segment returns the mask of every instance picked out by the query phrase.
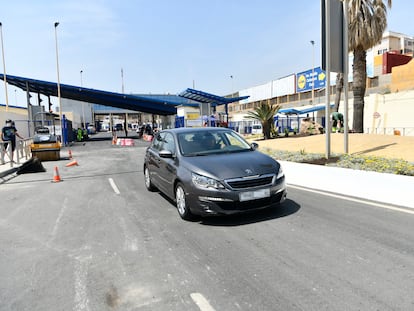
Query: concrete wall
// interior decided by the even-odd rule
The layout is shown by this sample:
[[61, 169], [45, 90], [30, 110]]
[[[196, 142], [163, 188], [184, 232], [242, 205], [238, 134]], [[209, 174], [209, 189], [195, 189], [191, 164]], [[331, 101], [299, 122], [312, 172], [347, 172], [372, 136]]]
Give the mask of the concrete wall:
[[18, 131], [23, 137], [27, 138], [30, 136], [29, 133], [29, 125], [27, 109], [25, 108], [9, 107], [6, 112], [6, 107], [2, 106], [0, 108], [0, 129], [5, 125], [5, 121], [8, 119], [15, 121], [15, 126]]
[[[389, 135], [394, 135], [395, 130], [399, 131], [401, 135], [408, 136], [414, 136], [414, 90], [409, 91], [386, 94], [371, 94], [365, 97], [364, 116], [364, 132]], [[352, 129], [353, 121], [353, 99], [350, 97], [348, 104], [348, 125], [350, 129]], [[339, 107], [339, 112], [344, 113], [344, 104], [342, 100]]]
[[383, 134], [394, 134], [394, 130], [400, 131], [401, 135], [414, 136], [414, 90], [387, 94], [372, 94], [365, 98], [364, 123], [365, 132]]
[[399, 66], [392, 68], [392, 75], [391, 92], [398, 92], [404, 90], [414, 89], [414, 60], [411, 60], [410, 62], [405, 65]]

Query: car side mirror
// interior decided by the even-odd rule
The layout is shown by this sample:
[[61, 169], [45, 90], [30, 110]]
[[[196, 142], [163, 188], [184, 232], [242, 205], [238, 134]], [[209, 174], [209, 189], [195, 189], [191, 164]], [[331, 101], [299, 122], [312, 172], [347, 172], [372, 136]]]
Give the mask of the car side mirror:
[[162, 158], [173, 158], [173, 153], [171, 151], [167, 150], [162, 150], [159, 152], [159, 156]]
[[251, 142], [251, 149], [254, 150], [258, 149], [259, 145], [257, 143], [253, 142], [252, 144]]

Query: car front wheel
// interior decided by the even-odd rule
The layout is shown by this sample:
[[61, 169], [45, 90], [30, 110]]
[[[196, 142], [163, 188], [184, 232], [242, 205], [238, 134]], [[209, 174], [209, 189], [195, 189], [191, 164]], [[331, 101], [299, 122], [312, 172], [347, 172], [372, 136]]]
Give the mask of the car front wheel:
[[148, 191], [153, 191], [155, 190], [155, 186], [152, 184], [150, 172], [148, 168], [149, 167], [145, 167], [144, 171], [145, 185]]
[[185, 220], [189, 220], [192, 219], [192, 215], [186, 201], [186, 196], [185, 191], [182, 184], [178, 183], [176, 187], [175, 195], [176, 201], [177, 210], [181, 218]]

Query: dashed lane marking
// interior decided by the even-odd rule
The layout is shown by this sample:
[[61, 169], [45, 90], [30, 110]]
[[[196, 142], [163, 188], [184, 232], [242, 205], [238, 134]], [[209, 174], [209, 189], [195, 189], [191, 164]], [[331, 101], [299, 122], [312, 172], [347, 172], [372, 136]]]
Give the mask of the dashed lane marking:
[[215, 311], [215, 309], [211, 306], [207, 300], [202, 294], [198, 293], [193, 293], [190, 295], [192, 299], [199, 308], [202, 311]]
[[113, 179], [111, 178], [108, 179], [111, 186], [116, 194], [120, 194], [120, 192]]

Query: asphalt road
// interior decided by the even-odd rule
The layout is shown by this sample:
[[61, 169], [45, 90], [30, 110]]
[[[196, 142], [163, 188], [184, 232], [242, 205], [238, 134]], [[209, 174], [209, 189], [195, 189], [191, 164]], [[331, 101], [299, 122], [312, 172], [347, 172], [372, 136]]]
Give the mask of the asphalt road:
[[[142, 165], [146, 142], [136, 141], [135, 147], [112, 146], [110, 139], [76, 144], [70, 148], [79, 166], [65, 167], [70, 160], [43, 163], [47, 172], [20, 175], [0, 185], [0, 310], [189, 310], [401, 310], [414, 310], [414, 215], [323, 195], [292, 187], [288, 187], [288, 199], [282, 207], [270, 211], [227, 218], [210, 218], [187, 222], [180, 219], [173, 204], [157, 192], [146, 192], [143, 180]], [[52, 183], [55, 165], [62, 182]], [[69, 148], [60, 151], [64, 157]]]

